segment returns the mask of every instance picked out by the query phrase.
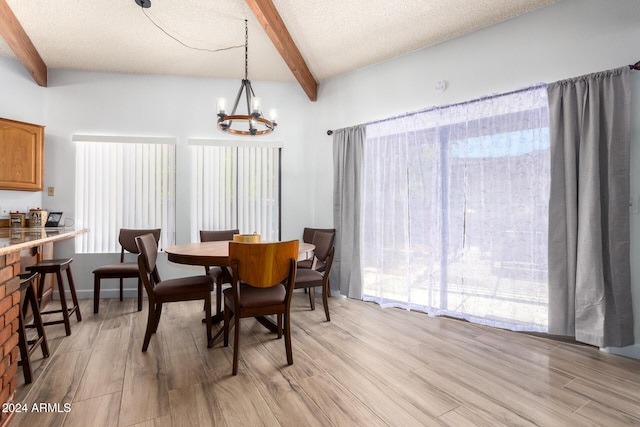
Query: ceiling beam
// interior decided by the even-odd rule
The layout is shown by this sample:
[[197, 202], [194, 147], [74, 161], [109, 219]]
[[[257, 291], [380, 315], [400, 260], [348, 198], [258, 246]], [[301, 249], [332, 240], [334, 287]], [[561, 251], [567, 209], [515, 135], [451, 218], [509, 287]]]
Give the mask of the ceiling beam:
[[5, 0], [0, 0], [0, 34], [25, 68], [30, 73], [37, 84], [44, 87], [47, 87], [47, 67], [28, 36]]
[[271, 40], [303, 89], [311, 101], [317, 101], [317, 89], [318, 83], [316, 82], [281, 18], [279, 13], [271, 0], [245, 0]]

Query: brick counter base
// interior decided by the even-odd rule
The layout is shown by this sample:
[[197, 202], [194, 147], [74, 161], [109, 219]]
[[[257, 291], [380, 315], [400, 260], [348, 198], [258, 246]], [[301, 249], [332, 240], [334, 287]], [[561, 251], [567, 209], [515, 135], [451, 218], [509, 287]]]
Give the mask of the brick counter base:
[[[0, 405], [13, 401], [17, 384], [17, 375], [19, 355], [18, 336], [20, 293], [20, 280], [17, 276], [20, 272], [20, 252], [0, 256], [0, 380]], [[0, 413], [0, 425], [7, 425], [12, 417], [10, 413]]]

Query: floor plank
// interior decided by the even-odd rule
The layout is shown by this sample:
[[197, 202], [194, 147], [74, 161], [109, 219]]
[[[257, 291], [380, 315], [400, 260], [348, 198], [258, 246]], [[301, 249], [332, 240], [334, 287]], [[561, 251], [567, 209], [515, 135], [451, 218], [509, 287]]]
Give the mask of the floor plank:
[[78, 401], [91, 398], [122, 391], [130, 336], [131, 332], [129, 326], [115, 329], [103, 329], [98, 333], [89, 363], [84, 374], [78, 391], [76, 397]]
[[118, 427], [119, 409], [121, 398], [121, 392], [116, 393], [108, 394], [74, 403], [64, 423], [64, 427], [87, 427], [87, 420], [91, 420], [90, 425], [93, 427]]
[[[40, 378], [35, 381], [33, 387], [23, 401], [29, 408], [28, 412], [18, 414], [14, 420], [15, 425], [46, 426], [59, 426], [63, 424], [64, 420], [69, 412], [63, 409], [65, 404], [70, 404], [73, 411], [74, 397], [90, 357], [91, 349], [77, 352], [54, 354]], [[45, 409], [33, 409], [34, 407], [41, 408], [44, 403]]]
[[279, 425], [294, 427], [300, 426], [319, 427], [330, 425], [328, 418], [312, 399], [305, 393], [298, 382], [290, 378], [289, 366], [283, 364], [284, 360], [278, 360], [270, 353], [265, 351], [258, 346], [252, 345], [244, 345], [241, 350], [247, 373], [251, 377], [256, 388], [278, 420]]
[[171, 410], [171, 425], [176, 426], [226, 426], [222, 413], [217, 403], [214, 398], [215, 392], [212, 390], [215, 384], [208, 382], [198, 382], [180, 389], [170, 390], [169, 394]]
[[161, 417], [170, 414], [169, 398], [168, 389], [161, 346], [159, 340], [152, 340], [146, 353], [141, 353], [142, 339], [132, 339], [129, 348], [124, 380], [120, 413], [120, 426], [127, 426]]

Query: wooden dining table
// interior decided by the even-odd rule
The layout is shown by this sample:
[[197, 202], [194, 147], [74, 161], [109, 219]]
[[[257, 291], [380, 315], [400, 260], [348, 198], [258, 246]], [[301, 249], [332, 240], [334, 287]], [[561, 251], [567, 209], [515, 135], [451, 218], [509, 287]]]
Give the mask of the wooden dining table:
[[[171, 246], [164, 249], [168, 256], [168, 260], [176, 263], [188, 265], [211, 266], [229, 266], [229, 241], [210, 241], [208, 242], [198, 242]], [[299, 259], [307, 259], [312, 256], [315, 249], [314, 244], [303, 242], [299, 242]]]
[[[229, 255], [229, 245], [230, 241], [209, 241], [207, 242], [198, 242], [171, 246], [164, 249], [170, 262], [187, 265], [206, 266], [213, 266], [226, 267], [230, 266]], [[307, 259], [313, 256], [315, 248], [314, 244], [303, 242], [299, 242], [299, 260]], [[257, 318], [258, 321], [272, 331], [276, 332], [276, 326], [269, 319], [263, 318]], [[212, 318], [212, 322], [217, 323], [223, 320], [223, 313], [217, 309], [215, 314]], [[216, 295], [217, 301], [221, 301], [222, 295], [222, 290], [216, 285]]]

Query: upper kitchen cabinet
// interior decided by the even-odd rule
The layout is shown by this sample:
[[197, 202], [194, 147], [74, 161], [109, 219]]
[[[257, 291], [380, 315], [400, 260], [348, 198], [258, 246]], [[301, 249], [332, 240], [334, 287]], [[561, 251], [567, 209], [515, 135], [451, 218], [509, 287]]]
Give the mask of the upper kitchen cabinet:
[[38, 191], [43, 191], [44, 146], [44, 126], [32, 124], [0, 118], [0, 189], [5, 190]]

